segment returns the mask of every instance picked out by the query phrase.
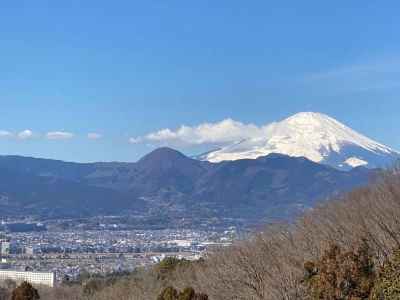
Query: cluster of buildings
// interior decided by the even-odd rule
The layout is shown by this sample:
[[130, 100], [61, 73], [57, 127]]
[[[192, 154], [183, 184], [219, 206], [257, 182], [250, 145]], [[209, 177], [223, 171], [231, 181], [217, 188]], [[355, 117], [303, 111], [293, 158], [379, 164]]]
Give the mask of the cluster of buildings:
[[185, 229], [142, 230], [113, 230], [109, 229], [97, 230], [78, 230], [74, 227], [74, 230], [58, 230], [19, 232], [12, 232], [12, 239], [4, 236], [0, 238], [0, 252], [2, 260], [0, 267], [0, 280], [10, 279], [16, 281], [27, 281], [33, 284], [39, 284], [53, 287], [57, 282], [78, 280], [82, 274], [103, 274], [125, 272], [130, 272], [139, 267], [150, 265], [158, 262], [167, 256], [171, 256], [193, 260], [199, 259], [205, 249], [215, 245], [229, 245], [235, 234], [235, 228], [224, 231], [200, 231]]
[[12, 269], [10, 264], [7, 260], [11, 253], [11, 239], [5, 236], [0, 237], [0, 255], [1, 259], [0, 266], [0, 281], [11, 280], [17, 282], [21, 282], [26, 281], [36, 285], [43, 285], [53, 287], [55, 283], [55, 272], [36, 272], [24, 270], [20, 270]]

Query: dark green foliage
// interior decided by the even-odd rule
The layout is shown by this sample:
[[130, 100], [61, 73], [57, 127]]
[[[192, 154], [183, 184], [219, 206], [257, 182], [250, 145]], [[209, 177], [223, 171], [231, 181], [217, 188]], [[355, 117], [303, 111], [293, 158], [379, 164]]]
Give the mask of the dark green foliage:
[[376, 278], [371, 254], [367, 243], [364, 241], [357, 250], [344, 252], [336, 245], [331, 245], [319, 261], [315, 262], [306, 262], [304, 266], [305, 270], [305, 281], [311, 299], [332, 300], [345, 300], [368, 299]]
[[157, 278], [163, 280], [167, 278], [174, 271], [179, 267], [182, 266], [186, 266], [190, 264], [190, 262], [186, 260], [182, 259], [179, 259], [175, 257], [165, 257], [157, 266], [156, 264], [155, 270], [157, 274]]
[[178, 300], [208, 300], [208, 296], [204, 294], [198, 293], [196, 293], [194, 289], [190, 287], [187, 288], [185, 288], [180, 294], [179, 292]]
[[184, 290], [178, 293], [178, 292], [175, 288], [171, 287], [166, 287], [158, 297], [157, 300], [208, 300], [208, 296], [204, 294], [198, 293], [196, 293], [194, 289], [190, 287], [185, 288]]
[[209, 299], [207, 295], [202, 293], [200, 294], [196, 294], [196, 295], [194, 299], [197, 300], [207, 300]]
[[392, 259], [386, 263], [379, 273], [379, 277], [372, 292], [371, 296], [371, 300], [381, 300], [396, 299], [400, 299], [400, 250], [397, 250], [394, 255]]
[[[175, 280], [177, 276], [187, 276], [184, 274], [188, 274], [193, 267], [204, 263], [203, 259], [197, 262], [193, 262], [183, 259], [179, 259], [175, 257], [167, 257], [155, 266], [156, 276], [157, 280], [162, 280], [166, 286]], [[157, 298], [159, 300], [208, 300], [208, 295], [196, 293], [192, 287], [188, 287], [181, 291], [180, 292], [171, 286], [167, 286]]]
[[162, 270], [169, 271], [174, 270], [177, 266], [183, 262], [183, 260], [181, 260], [175, 257], [165, 257], [158, 265], [159, 269]]
[[179, 294], [178, 299], [179, 300], [193, 300], [195, 296], [195, 292], [193, 288], [189, 287], [190, 288], [186, 288]]
[[36, 300], [40, 299], [38, 292], [31, 284], [27, 282], [23, 282], [21, 285], [14, 289], [12, 293], [12, 295], [11, 300]]
[[177, 290], [175, 288], [171, 287], [168, 287], [164, 289], [158, 297], [157, 300], [177, 300], [178, 294]]

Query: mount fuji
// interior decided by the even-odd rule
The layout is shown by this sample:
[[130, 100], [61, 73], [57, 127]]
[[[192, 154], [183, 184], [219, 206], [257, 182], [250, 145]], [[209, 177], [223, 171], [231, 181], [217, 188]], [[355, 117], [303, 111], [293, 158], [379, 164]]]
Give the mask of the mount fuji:
[[396, 160], [400, 159], [400, 153], [357, 132], [336, 120], [324, 114], [312, 112], [301, 112], [279, 122], [272, 123], [265, 127], [265, 137], [261, 138], [257, 138], [245, 139], [213, 151], [211, 151], [199, 156], [198, 159], [213, 162], [230, 161], [242, 159], [255, 159], [273, 153], [279, 153], [294, 157], [305, 157], [312, 161], [332, 166], [338, 169], [347, 170], [357, 167], [362, 166], [369, 168], [390, 167]]

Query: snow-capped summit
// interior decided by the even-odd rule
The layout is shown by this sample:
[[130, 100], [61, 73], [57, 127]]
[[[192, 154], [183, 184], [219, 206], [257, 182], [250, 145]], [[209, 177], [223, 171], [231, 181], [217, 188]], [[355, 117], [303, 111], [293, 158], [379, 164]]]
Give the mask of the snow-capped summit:
[[301, 112], [279, 122], [275, 122], [265, 127], [265, 137], [261, 138], [243, 140], [215, 151], [204, 154], [201, 159], [213, 162], [218, 162], [226, 160], [253, 159], [273, 153], [279, 153], [297, 157], [305, 157], [315, 162], [327, 164], [340, 169], [348, 169], [359, 166], [364, 166], [369, 168], [382, 167], [388, 166], [400, 157], [399, 153], [392, 149], [368, 138], [360, 134], [334, 119], [324, 114], [312, 112]]

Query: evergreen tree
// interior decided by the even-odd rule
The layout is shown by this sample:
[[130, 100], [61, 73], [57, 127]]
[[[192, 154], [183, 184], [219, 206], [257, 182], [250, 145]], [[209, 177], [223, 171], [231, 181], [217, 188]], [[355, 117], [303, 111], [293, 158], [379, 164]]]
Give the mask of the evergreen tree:
[[371, 255], [367, 244], [364, 240], [362, 244], [356, 251], [343, 252], [337, 245], [332, 245], [325, 253], [319, 261], [315, 262], [308, 262], [304, 264], [305, 272], [305, 280], [311, 299], [326, 300], [341, 300], [368, 299], [375, 282], [375, 273]]
[[371, 300], [379, 300], [400, 299], [400, 250], [395, 252], [395, 253], [392, 259], [386, 263], [379, 273], [379, 276], [376, 284], [371, 294]]
[[172, 287], [166, 287], [158, 297], [157, 300], [177, 300], [178, 298], [178, 293], [176, 289]]
[[178, 300], [193, 300], [195, 296], [195, 292], [193, 288], [189, 287], [190, 288], [186, 288], [180, 293], [179, 294]]
[[27, 282], [24, 282], [16, 288], [14, 290], [12, 293], [12, 297], [11, 300], [36, 300], [40, 299], [39, 293], [38, 292], [31, 284]]
[[175, 288], [171, 287], [166, 287], [158, 297], [157, 300], [208, 300], [208, 296], [204, 294], [199, 293], [201, 294], [196, 293], [194, 289], [190, 287], [185, 288], [184, 290], [179, 293], [178, 292]]

